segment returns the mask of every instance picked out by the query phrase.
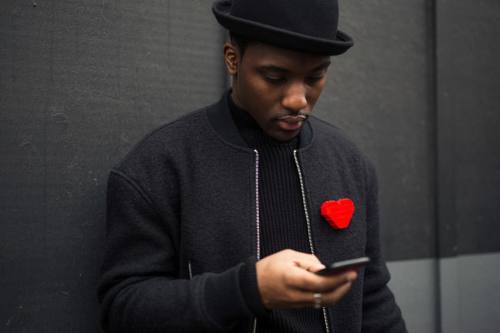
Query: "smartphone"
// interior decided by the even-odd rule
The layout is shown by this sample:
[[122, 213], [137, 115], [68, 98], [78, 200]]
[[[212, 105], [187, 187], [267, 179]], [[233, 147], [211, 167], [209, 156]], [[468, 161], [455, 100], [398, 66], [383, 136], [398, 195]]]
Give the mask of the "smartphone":
[[357, 270], [367, 265], [370, 261], [370, 257], [362, 257], [358, 258], [336, 262], [329, 265], [326, 265], [327, 267], [315, 273], [324, 276], [327, 275], [331, 275], [336, 274], [350, 270]]

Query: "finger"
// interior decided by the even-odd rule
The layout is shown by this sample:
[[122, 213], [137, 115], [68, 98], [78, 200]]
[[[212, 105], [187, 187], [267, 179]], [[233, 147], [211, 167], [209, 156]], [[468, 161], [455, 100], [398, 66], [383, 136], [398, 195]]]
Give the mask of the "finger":
[[327, 268], [322, 264], [318, 264], [316, 265], [312, 265], [307, 269], [309, 272], [316, 273], [324, 269], [325, 268]]
[[288, 290], [285, 297], [279, 302], [278, 307], [281, 308], [299, 308], [314, 307], [315, 302], [314, 297], [315, 293], [307, 291], [299, 290]]
[[290, 287], [293, 288], [308, 292], [330, 292], [346, 282], [354, 281], [356, 277], [356, 272], [349, 272], [328, 276], [323, 276], [300, 269], [292, 269], [286, 277], [285, 283]]
[[341, 299], [348, 293], [352, 286], [352, 282], [346, 282], [334, 290], [330, 292], [326, 293], [322, 293], [322, 305], [325, 306], [330, 306], [335, 304]]
[[294, 262], [296, 266], [304, 269], [310, 272], [316, 272], [320, 270], [325, 268], [325, 267], [315, 255], [297, 252], [294, 258]]
[[[286, 301], [284, 301], [280, 304], [280, 308], [295, 308], [314, 307], [316, 302], [315, 301], [315, 292], [304, 291], [300, 290], [288, 290], [286, 297]], [[326, 293], [321, 293], [321, 306], [331, 306], [335, 304], [351, 289], [352, 283], [350, 282], [346, 282], [333, 291]]]
[[325, 268], [325, 267], [321, 262], [313, 260], [309, 260], [305, 261], [297, 261], [295, 262], [296, 266], [306, 270], [306, 271], [314, 273], [319, 271]]
[[324, 279], [319, 287], [318, 291], [323, 292], [329, 292], [336, 289], [345, 283], [351, 283], [356, 280], [358, 275], [356, 271], [349, 271], [329, 276], [319, 276]]

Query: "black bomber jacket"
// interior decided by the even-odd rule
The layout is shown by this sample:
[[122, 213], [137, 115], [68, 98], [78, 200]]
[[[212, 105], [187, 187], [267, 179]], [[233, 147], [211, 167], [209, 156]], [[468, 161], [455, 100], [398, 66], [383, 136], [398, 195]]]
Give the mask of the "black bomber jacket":
[[[244, 264], [254, 262], [258, 254], [258, 152], [247, 147], [234, 124], [224, 97], [216, 104], [189, 114], [154, 131], [144, 139], [111, 171], [108, 183], [107, 240], [98, 292], [102, 307], [102, 325], [108, 332], [251, 332], [260, 314], [252, 310], [241, 291], [239, 273]], [[407, 332], [401, 314], [387, 285], [390, 277], [380, 250], [376, 175], [373, 166], [335, 126], [310, 116], [300, 134], [300, 148], [293, 152], [301, 175], [304, 199], [315, 255], [325, 263], [369, 255], [372, 261], [359, 275], [350, 292], [338, 303], [326, 311], [330, 332], [338, 333], [369, 332]], [[349, 197], [355, 203], [355, 211], [348, 229], [337, 230], [330, 227], [319, 213], [323, 201]]]

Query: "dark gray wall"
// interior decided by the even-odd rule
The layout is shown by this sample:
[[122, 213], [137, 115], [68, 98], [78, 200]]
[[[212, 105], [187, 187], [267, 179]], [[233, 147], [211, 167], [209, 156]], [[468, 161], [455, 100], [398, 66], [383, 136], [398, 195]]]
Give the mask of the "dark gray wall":
[[[108, 171], [142, 136], [161, 124], [218, 98], [226, 84], [221, 55], [221, 46], [224, 34], [212, 18], [209, 0], [135, 2], [128, 0], [23, 1], [3, 0], [0, 5], [0, 267], [0, 285], [4, 290], [0, 304], [0, 332], [97, 332], [98, 305], [95, 296], [95, 286], [103, 242], [105, 184]], [[500, 195], [499, 80], [499, 4], [494, 0], [476, 2], [432, 0], [397, 1], [341, 1], [341, 28], [355, 38], [355, 47], [345, 55], [333, 59], [330, 82], [317, 108], [319, 115], [344, 129], [376, 164], [380, 179], [383, 247], [388, 260], [405, 259], [405, 264], [419, 258], [499, 251], [500, 224], [496, 212]], [[397, 280], [400, 288], [411, 277]], [[416, 322], [421, 320], [422, 313], [413, 313]], [[435, 278], [427, 276], [426, 285]]]
[[212, 18], [207, 1], [157, 1], [142, 3], [135, 1], [36, 1], [3, 1], [0, 5], [0, 160], [0, 285], [3, 291], [0, 306], [0, 332], [96, 332], [98, 309], [95, 290], [104, 234], [105, 187], [108, 170], [144, 135], [162, 123], [218, 98], [224, 87], [220, 56], [221, 32]]
[[442, 256], [500, 251], [500, 216], [497, 211], [500, 206], [500, 49], [499, 39], [500, 33], [500, 3], [494, 0], [468, 1], [441, 1], [437, 1], [437, 46], [436, 50], [437, 76], [438, 145], [439, 153], [440, 251]]

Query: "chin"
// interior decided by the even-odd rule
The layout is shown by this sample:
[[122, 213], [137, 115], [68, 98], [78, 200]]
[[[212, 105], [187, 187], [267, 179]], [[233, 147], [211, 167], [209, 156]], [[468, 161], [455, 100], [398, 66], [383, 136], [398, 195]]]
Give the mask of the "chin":
[[283, 132], [268, 134], [269, 136], [275, 140], [283, 142], [285, 142], [289, 141], [293, 139], [298, 135], [300, 131], [291, 131], [289, 132]]

